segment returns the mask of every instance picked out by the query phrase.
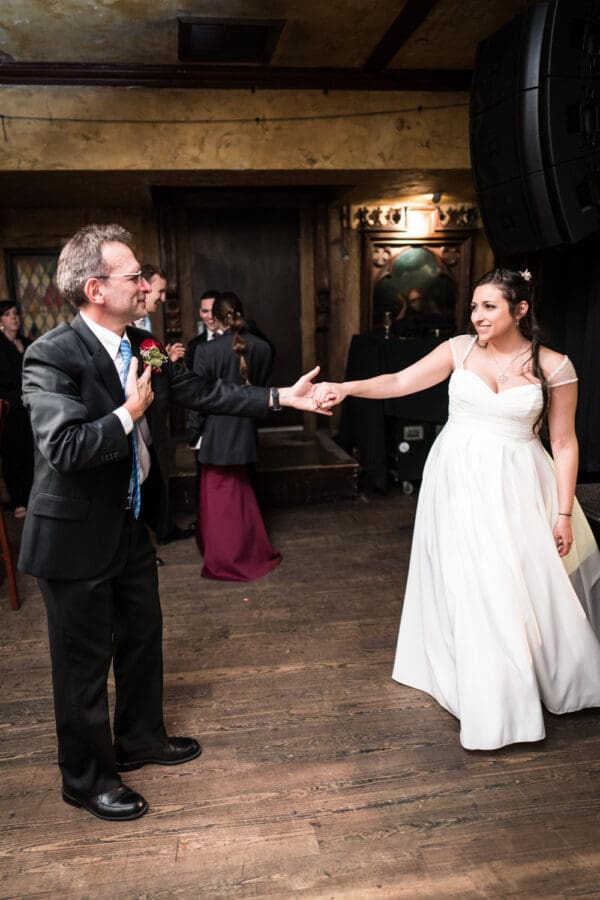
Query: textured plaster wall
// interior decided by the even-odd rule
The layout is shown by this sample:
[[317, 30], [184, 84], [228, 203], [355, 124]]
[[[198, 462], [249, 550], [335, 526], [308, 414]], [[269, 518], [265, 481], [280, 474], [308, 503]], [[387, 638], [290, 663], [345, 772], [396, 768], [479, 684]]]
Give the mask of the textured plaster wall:
[[[113, 208], [91, 209], [45, 209], [0, 209], [0, 247], [2, 251], [6, 249], [59, 249], [83, 225], [96, 222], [103, 223], [117, 222], [130, 231], [133, 235], [138, 256], [143, 261], [158, 261], [158, 250], [156, 234], [153, 222], [136, 210]], [[0, 251], [0, 298], [8, 296], [8, 291], [4, 253]], [[156, 334], [162, 337], [163, 329], [162, 315], [156, 314]]]
[[[469, 170], [467, 95], [402, 93], [300, 92], [196, 91], [130, 89], [0, 87], [0, 172], [91, 171], [140, 171], [293, 172], [398, 172], [404, 169]], [[92, 221], [118, 221], [134, 233], [141, 259], [157, 259], [157, 238], [154, 216], [144, 209], [129, 208], [118, 208], [0, 209], [0, 247], [59, 247], [79, 226]], [[323, 361], [330, 377], [342, 377], [351, 336], [359, 330], [360, 288], [360, 240], [355, 230], [343, 236], [350, 256], [344, 260], [340, 254], [339, 209], [333, 205], [330, 218], [331, 314], [328, 361]], [[308, 366], [313, 363], [311, 306], [303, 309], [303, 354]], [[184, 278], [180, 285], [185, 339], [194, 333], [187, 308], [192, 306], [190, 290]], [[475, 269], [485, 269], [486, 245], [484, 239], [479, 244]], [[312, 296], [312, 271], [303, 271], [306, 296]], [[4, 263], [0, 254], [0, 294], [6, 295]], [[155, 332], [162, 337], [162, 316], [156, 316]], [[312, 249], [303, 246], [305, 265], [312, 259]], [[384, 111], [384, 115], [364, 115]]]
[[0, 87], [0, 114], [3, 118], [0, 134], [0, 171], [45, 170], [175, 169], [184, 170], [320, 170], [469, 169], [467, 95], [461, 94], [373, 93], [298, 91], [200, 91], [129, 89], [122, 88]]

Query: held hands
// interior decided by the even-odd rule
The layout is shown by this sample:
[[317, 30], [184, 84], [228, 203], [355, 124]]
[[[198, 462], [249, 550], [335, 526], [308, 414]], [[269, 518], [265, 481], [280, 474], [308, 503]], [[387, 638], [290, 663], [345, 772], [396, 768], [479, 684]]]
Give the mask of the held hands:
[[331, 407], [341, 402], [345, 396], [344, 386], [341, 384], [324, 382], [315, 385], [311, 382], [319, 373], [321, 367], [317, 366], [312, 370], [301, 376], [292, 387], [279, 389], [280, 402], [282, 406], [289, 406], [300, 410], [316, 412], [323, 415], [332, 416]]
[[154, 396], [150, 381], [151, 375], [151, 366], [145, 366], [143, 374], [137, 378], [138, 360], [134, 356], [131, 361], [127, 379], [125, 386], [125, 392], [127, 399], [124, 405], [129, 412], [134, 422], [138, 420], [144, 415], [145, 411], [152, 402]]
[[339, 404], [345, 397], [344, 385], [337, 383], [321, 382], [313, 387], [312, 396], [316, 409], [320, 412], [330, 410], [332, 406]]
[[304, 411], [316, 411], [325, 415], [332, 415], [328, 410], [317, 408], [312, 396], [314, 388], [312, 380], [320, 372], [320, 367], [316, 366], [314, 369], [304, 374], [290, 387], [279, 389], [279, 397], [281, 406], [291, 407]]

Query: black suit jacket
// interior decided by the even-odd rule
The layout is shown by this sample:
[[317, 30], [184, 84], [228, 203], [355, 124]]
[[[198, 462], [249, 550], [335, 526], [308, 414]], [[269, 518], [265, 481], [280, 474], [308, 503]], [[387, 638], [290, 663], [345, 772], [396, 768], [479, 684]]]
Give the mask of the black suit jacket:
[[185, 362], [188, 369], [192, 370], [195, 354], [197, 347], [201, 346], [205, 343], [212, 343], [207, 341], [207, 332], [206, 329], [189, 341], [186, 351], [185, 358]]
[[[115, 554], [124, 522], [130, 471], [130, 440], [113, 410], [124, 403], [124, 394], [114, 363], [79, 315], [70, 325], [64, 323], [37, 340], [25, 353], [23, 372], [23, 400], [30, 413], [35, 443], [35, 473], [21, 545], [19, 569], [45, 579], [75, 579], [96, 577], [106, 569]], [[145, 414], [152, 438], [153, 472], [147, 499], [158, 509], [166, 502], [167, 416], [169, 401], [207, 413], [253, 416], [265, 415], [268, 405], [268, 390], [256, 387], [241, 387], [201, 378], [180, 364], [167, 361], [151, 381], [155, 398]], [[138, 361], [140, 343], [150, 335], [142, 329], [126, 328]]]
[[[192, 411], [188, 416], [188, 439], [193, 445], [202, 434], [202, 442], [197, 457], [199, 462], [215, 465], [239, 465], [256, 462], [257, 450], [256, 423], [248, 418], [213, 416], [204, 416]], [[208, 342], [199, 345], [194, 355], [194, 373], [205, 379], [219, 378], [229, 383], [243, 385], [239, 367], [239, 356], [232, 350], [234, 335], [229, 331]], [[269, 382], [272, 366], [272, 353], [268, 343], [252, 334], [245, 332], [243, 336], [247, 346], [247, 360], [250, 382], [254, 385], [266, 386]]]

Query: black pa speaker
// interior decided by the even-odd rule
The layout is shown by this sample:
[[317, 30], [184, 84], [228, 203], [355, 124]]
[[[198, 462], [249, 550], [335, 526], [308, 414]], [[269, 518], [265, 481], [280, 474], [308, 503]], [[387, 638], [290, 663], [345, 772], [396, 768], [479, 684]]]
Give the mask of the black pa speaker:
[[576, 242], [600, 228], [600, 0], [557, 0], [536, 4], [478, 45], [471, 99], [470, 135], [472, 164], [482, 221], [495, 254], [511, 254]]

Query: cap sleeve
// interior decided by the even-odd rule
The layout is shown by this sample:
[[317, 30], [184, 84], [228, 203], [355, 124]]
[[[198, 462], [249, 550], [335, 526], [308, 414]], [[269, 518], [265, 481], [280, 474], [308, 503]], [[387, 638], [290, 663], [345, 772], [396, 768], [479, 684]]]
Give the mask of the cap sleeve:
[[476, 336], [465, 334], [450, 338], [449, 342], [453, 358], [454, 366], [457, 370], [463, 368], [464, 362], [468, 354], [476, 339]]
[[554, 388], [560, 386], [577, 382], [578, 380], [575, 368], [567, 356], [565, 356], [559, 364], [547, 378], [549, 388]]

